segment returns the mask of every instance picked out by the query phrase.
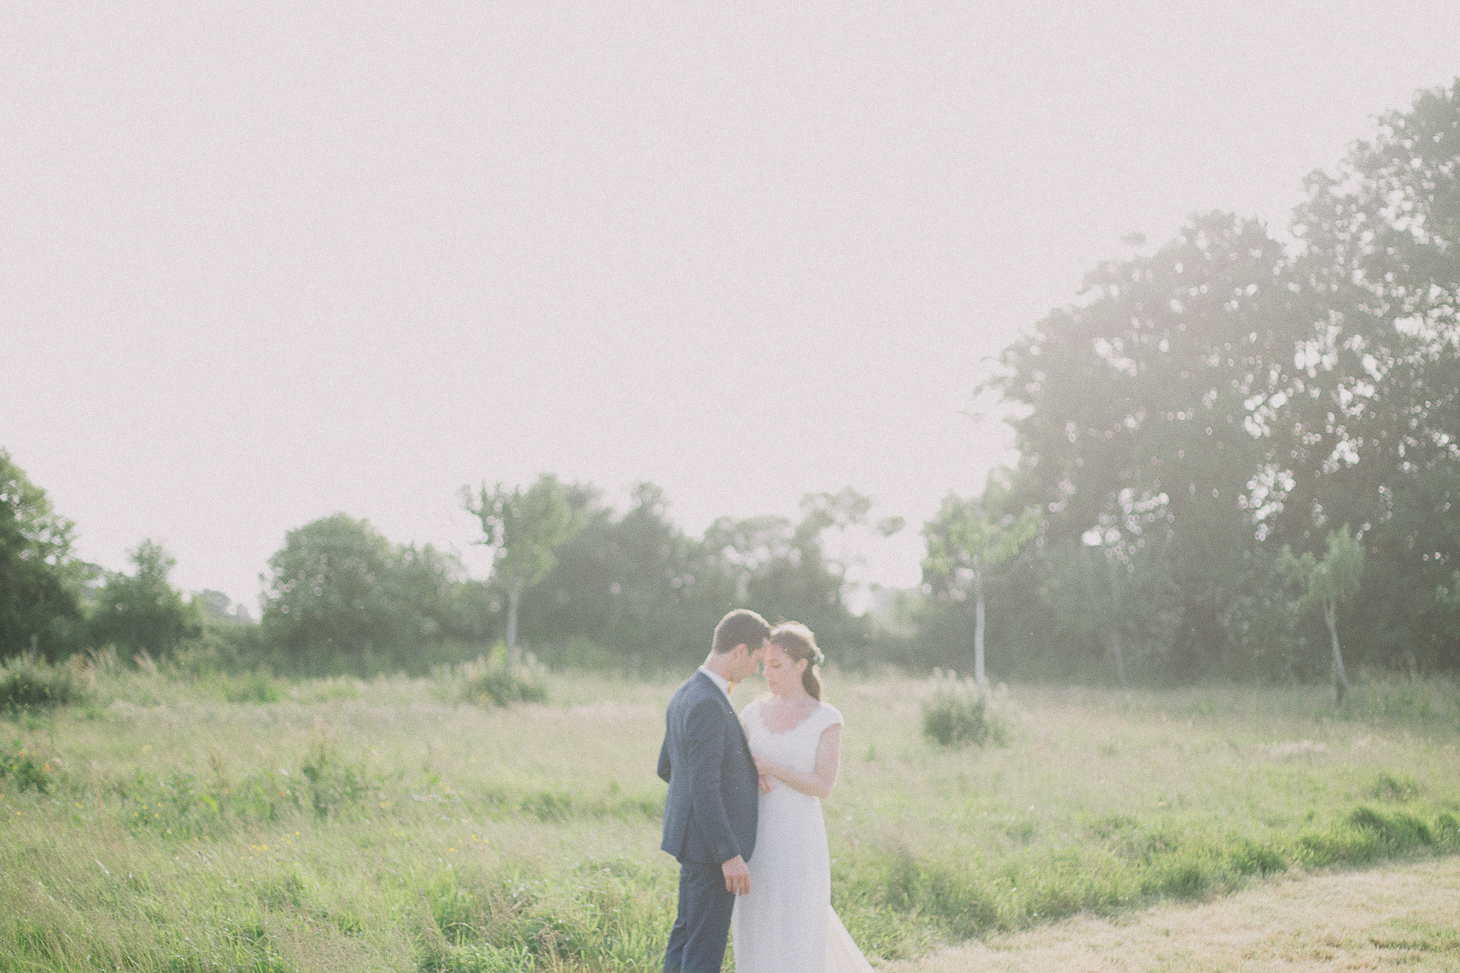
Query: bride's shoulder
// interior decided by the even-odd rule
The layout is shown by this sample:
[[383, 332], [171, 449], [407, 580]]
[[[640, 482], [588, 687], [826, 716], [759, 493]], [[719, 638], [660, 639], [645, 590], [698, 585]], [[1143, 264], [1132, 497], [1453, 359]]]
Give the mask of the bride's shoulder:
[[844, 724], [844, 718], [838, 709], [829, 703], [823, 701], [819, 703], [816, 715], [823, 729], [831, 726]]

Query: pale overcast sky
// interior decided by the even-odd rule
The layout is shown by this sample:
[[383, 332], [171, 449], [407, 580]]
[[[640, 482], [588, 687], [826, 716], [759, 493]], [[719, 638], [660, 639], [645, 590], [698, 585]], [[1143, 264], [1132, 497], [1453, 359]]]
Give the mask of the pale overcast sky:
[[867, 548], [867, 579], [915, 584], [922, 524], [947, 492], [975, 493], [1008, 446], [998, 426], [969, 418], [970, 392], [995, 352], [1052, 308], [1072, 302], [1095, 261], [1124, 254], [1130, 230], [1161, 244], [1192, 211], [1217, 208], [1262, 217], [1281, 230], [1310, 170], [1334, 165], [1380, 114], [1460, 75], [1460, 3], [1427, 2], [1253, 2], [581, 3], [163, 2], [10, 4], [0, 40], [0, 444], [78, 527], [80, 555], [116, 570], [144, 537], [160, 538], [177, 558], [177, 586], [220, 589], [257, 611], [258, 575], [289, 529], [338, 510], [367, 518], [388, 536], [458, 550], [485, 573], [456, 490], [465, 483], [529, 481], [542, 471], [598, 484], [619, 503], [638, 479], [662, 485], [677, 523], [696, 534], [718, 515], [792, 514], [802, 494], [852, 485], [910, 523], [900, 538]]

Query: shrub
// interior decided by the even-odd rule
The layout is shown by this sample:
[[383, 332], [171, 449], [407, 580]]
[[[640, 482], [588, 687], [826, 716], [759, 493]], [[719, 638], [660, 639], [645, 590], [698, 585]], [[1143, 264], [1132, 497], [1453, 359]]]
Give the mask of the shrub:
[[544, 702], [547, 697], [544, 669], [530, 653], [524, 653], [521, 661], [514, 665], [509, 662], [505, 648], [499, 643], [489, 654], [451, 666], [438, 667], [435, 672], [437, 694], [444, 702], [505, 705], [517, 702]]
[[325, 818], [338, 813], [344, 808], [366, 800], [377, 786], [363, 768], [341, 762], [322, 736], [312, 742], [308, 755], [301, 765], [301, 773], [309, 785], [308, 803], [318, 818]]
[[972, 743], [982, 746], [987, 743], [1002, 744], [1008, 735], [1005, 723], [994, 712], [990, 694], [980, 689], [971, 678], [959, 679], [955, 672], [935, 670], [931, 680], [932, 691], [922, 704], [923, 729], [925, 736], [943, 746], [960, 746]]
[[53, 665], [28, 652], [0, 663], [0, 709], [12, 711], [44, 708], [81, 702], [88, 696], [89, 680], [87, 672], [77, 664], [65, 663]]
[[9, 753], [0, 751], [0, 782], [8, 778], [14, 781], [14, 785], [21, 793], [31, 788], [42, 794], [49, 792], [51, 784], [49, 773], [51, 769], [50, 764], [32, 752], [22, 748], [20, 740], [16, 738]]

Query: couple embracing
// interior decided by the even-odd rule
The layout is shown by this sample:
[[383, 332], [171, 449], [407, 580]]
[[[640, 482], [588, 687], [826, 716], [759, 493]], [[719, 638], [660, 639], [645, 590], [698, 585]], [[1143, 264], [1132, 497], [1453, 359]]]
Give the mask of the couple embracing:
[[[715, 628], [710, 655], [695, 674], [677, 689], [669, 705], [657, 773], [668, 783], [662, 847], [680, 862], [678, 911], [664, 959], [665, 973], [718, 973], [732, 925], [736, 973], [872, 973], [831, 906], [829, 855], [820, 802], [834, 786], [839, 766], [842, 715], [823, 699], [818, 667], [823, 658], [811, 630], [796, 622], [771, 627], [759, 614], [743, 609], [729, 612]], [[751, 702], [737, 718], [728, 694], [732, 685], [762, 669], [771, 694]]]

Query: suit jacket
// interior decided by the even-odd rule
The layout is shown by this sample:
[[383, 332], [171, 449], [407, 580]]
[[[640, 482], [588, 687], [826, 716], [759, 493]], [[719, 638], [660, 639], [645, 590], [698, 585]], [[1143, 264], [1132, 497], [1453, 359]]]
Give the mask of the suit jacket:
[[722, 864], [738, 855], [750, 859], [756, 837], [759, 777], [742, 728], [726, 694], [704, 673], [698, 672], [677, 689], [667, 709], [665, 738], [659, 755], [658, 775], [668, 783], [661, 848], [683, 862]]

